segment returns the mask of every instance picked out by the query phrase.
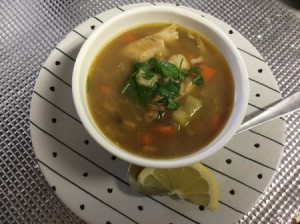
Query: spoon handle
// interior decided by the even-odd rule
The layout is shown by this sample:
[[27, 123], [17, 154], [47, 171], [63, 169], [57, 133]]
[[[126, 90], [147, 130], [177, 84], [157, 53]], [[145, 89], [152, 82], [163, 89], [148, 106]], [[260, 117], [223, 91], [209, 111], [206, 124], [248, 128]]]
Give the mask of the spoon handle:
[[235, 135], [239, 134], [249, 129], [277, 118], [289, 113], [296, 111], [300, 109], [300, 91], [297, 91], [269, 108], [253, 118], [245, 122], [240, 126]]

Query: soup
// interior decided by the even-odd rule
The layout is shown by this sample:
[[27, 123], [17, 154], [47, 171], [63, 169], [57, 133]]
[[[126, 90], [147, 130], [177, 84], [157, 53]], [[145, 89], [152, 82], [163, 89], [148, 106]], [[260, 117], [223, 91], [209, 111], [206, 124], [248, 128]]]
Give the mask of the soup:
[[112, 142], [128, 152], [149, 158], [174, 158], [191, 154], [206, 146], [221, 132], [229, 118], [233, 107], [234, 95], [234, 83], [230, 68], [221, 52], [208, 40], [199, 34], [175, 24], [145, 24], [128, 30], [114, 37], [96, 56], [90, 68], [87, 81], [87, 97], [90, 111], [98, 127]]

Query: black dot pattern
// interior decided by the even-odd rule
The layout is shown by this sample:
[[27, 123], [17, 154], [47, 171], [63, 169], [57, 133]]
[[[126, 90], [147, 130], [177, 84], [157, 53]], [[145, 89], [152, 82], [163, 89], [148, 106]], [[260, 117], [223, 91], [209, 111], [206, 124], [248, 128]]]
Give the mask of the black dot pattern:
[[230, 159], [226, 159], [226, 163], [229, 164], [231, 164], [232, 160]]
[[254, 146], [255, 148], [259, 148], [260, 146], [260, 144], [259, 143], [255, 143]]
[[80, 207], [81, 210], [84, 210], [85, 209], [85, 205], [83, 204], [81, 204]]
[[90, 30], [94, 30], [95, 29], [95, 25], [93, 25], [89, 27], [92, 29]]
[[233, 31], [231, 30], [229, 30], [229, 34], [233, 34]]
[[112, 156], [111, 158], [112, 160], [116, 160], [116, 156]]
[[55, 64], [56, 65], [60, 65], [61, 64], [60, 61], [56, 61]]
[[57, 152], [53, 152], [52, 154], [55, 159], [57, 156]]
[[111, 222], [109, 221], [107, 221], [106, 224], [111, 224]]
[[261, 73], [264, 71], [262, 69], [258, 69], [258, 72]]
[[228, 192], [232, 195], [236, 194], [234, 193], [236, 192], [232, 189]]
[[53, 186], [51, 187], [53, 191], [56, 191], [56, 186]]
[[111, 188], [109, 188], [107, 189], [108, 193], [112, 193], [113, 191], [113, 189]]
[[85, 140], [84, 142], [87, 146], [89, 144], [89, 140]]
[[256, 97], [260, 97], [260, 94], [258, 93], [257, 92]]
[[257, 177], [258, 179], [262, 179], [263, 175], [262, 174], [258, 174]]
[[206, 208], [202, 205], [200, 205], [199, 208], [200, 211], [204, 211], [205, 209]]
[[141, 212], [143, 210], [143, 206], [138, 206], [138, 208]]
[[53, 118], [51, 119], [52, 123], [56, 123], [57, 119], [56, 121], [56, 118]]
[[82, 174], [84, 175], [82, 176], [87, 177], [88, 176], [88, 172], [86, 172]]
[[52, 85], [49, 89], [53, 92], [55, 91], [55, 87], [53, 86]]

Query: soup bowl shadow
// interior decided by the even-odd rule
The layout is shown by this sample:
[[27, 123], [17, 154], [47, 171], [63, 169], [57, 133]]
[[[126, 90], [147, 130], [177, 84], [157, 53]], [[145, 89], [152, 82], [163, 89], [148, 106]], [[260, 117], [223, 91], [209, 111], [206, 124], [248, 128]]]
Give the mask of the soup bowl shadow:
[[[72, 84], [72, 92], [76, 109], [81, 120], [84, 126], [91, 136], [102, 146], [111, 153], [124, 160], [130, 163], [146, 167], [169, 168], [180, 167], [200, 161], [215, 153], [222, 148], [232, 137], [242, 122], [246, 112], [248, 101], [249, 87], [247, 70], [243, 61], [236, 47], [225, 33], [218, 27], [209, 21], [197, 14], [188, 10], [173, 6], [148, 6], [129, 10], [110, 19], [93, 32], [83, 45], [76, 60], [73, 73]], [[102, 48], [114, 37], [130, 28], [149, 23], [175, 23], [201, 34], [213, 43], [225, 57], [233, 75], [234, 85], [234, 100], [232, 112], [225, 126], [215, 139], [206, 146], [189, 155], [167, 159], [153, 159], [140, 156], [127, 151], [112, 142], [101, 130], [96, 124], [89, 109], [86, 93], [86, 85], [89, 69], [95, 57]]]

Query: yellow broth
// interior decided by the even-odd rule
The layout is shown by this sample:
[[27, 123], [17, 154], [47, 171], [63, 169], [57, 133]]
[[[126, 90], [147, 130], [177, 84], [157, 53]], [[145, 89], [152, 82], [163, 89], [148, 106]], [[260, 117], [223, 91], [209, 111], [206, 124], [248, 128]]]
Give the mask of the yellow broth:
[[[126, 95], [122, 94], [122, 89], [133, 69], [133, 65], [137, 61], [127, 57], [122, 53], [122, 49], [131, 42], [135, 41], [157, 32], [171, 24], [146, 24], [146, 25], [135, 27], [113, 38], [96, 56], [89, 70], [88, 81], [87, 97], [90, 110], [95, 122], [105, 135], [115, 144], [127, 151], [144, 157], [161, 159], [164, 158], [174, 158], [194, 153], [209, 144], [220, 132], [227, 122], [232, 110], [234, 98], [234, 85], [231, 71], [224, 57], [216, 47], [209, 41], [200, 35], [180, 26], [176, 27], [179, 34], [178, 40], [165, 44], [168, 50], [167, 56], [158, 56], [159, 60], [166, 60], [169, 56], [179, 53], [188, 57], [191, 55], [195, 58], [199, 56], [203, 56], [203, 62], [194, 65], [199, 67], [203, 64], [212, 68], [215, 72], [213, 77], [203, 83], [204, 84], [192, 90], [189, 94], [201, 100], [201, 107], [193, 117], [191, 117], [187, 125], [175, 125], [178, 129], [170, 134], [166, 134], [162, 132], [157, 132], [157, 127], [161, 127], [167, 124], [174, 125], [171, 114], [175, 111], [166, 110], [162, 119], [155, 119], [149, 122], [145, 117], [149, 110], [149, 106], [140, 105], [130, 100]], [[204, 51], [200, 51], [194, 38], [191, 38], [189, 34], [201, 39], [205, 47]], [[186, 96], [177, 100], [180, 105]]]

